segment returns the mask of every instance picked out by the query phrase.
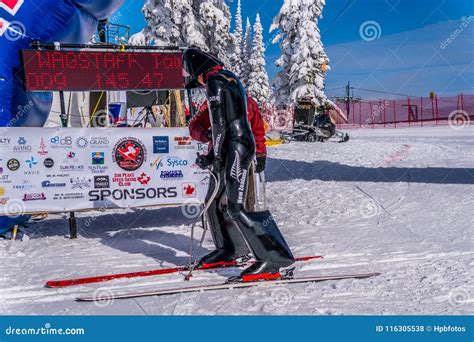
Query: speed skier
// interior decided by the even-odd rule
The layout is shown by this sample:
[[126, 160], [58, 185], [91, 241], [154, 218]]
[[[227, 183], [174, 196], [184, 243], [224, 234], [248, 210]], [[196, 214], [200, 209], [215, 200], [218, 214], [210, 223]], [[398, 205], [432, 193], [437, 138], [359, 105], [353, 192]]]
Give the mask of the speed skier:
[[[247, 253], [247, 247], [253, 255], [255, 262], [243, 271], [234, 281], [252, 281], [281, 279], [280, 269], [294, 264], [294, 257], [269, 211], [255, 212], [248, 212], [244, 206], [248, 182], [247, 175], [255, 154], [255, 140], [247, 118], [247, 97], [240, 81], [234, 73], [224, 69], [224, 63], [215, 57], [196, 48], [190, 48], [183, 53], [183, 70], [186, 81], [186, 88], [206, 87], [212, 132], [213, 151], [205, 156], [198, 156], [196, 164], [204, 169], [211, 167], [218, 182], [211, 181], [206, 199], [213, 201], [208, 211], [209, 225], [217, 249], [200, 259], [200, 264], [217, 264], [233, 261], [235, 257]], [[219, 187], [216, 197], [212, 198], [217, 183]], [[222, 202], [224, 196], [228, 203]]]

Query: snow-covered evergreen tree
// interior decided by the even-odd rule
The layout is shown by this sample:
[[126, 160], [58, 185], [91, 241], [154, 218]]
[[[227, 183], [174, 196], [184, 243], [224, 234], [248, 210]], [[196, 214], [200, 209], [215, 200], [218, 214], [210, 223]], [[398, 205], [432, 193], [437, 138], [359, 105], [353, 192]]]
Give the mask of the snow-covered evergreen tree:
[[240, 78], [242, 74], [243, 58], [244, 39], [243, 34], [243, 27], [241, 9], [241, 2], [242, 1], [238, 0], [236, 13], [235, 18], [235, 25], [233, 34], [234, 42], [234, 46], [233, 53], [230, 58], [233, 70]]
[[217, 55], [220, 58], [227, 64], [230, 64], [228, 58], [234, 46], [234, 39], [230, 32], [230, 10], [224, 0], [147, 0], [144, 5], [142, 11], [148, 24], [139, 34], [134, 35], [132, 41], [143, 43], [143, 37], [145, 37], [145, 43], [150, 43], [155, 45], [188, 46], [195, 46]]
[[263, 29], [259, 14], [257, 14], [256, 21], [254, 25], [254, 34], [252, 52], [250, 60], [249, 59], [250, 71], [247, 87], [248, 94], [256, 100], [260, 107], [268, 103], [270, 96], [270, 91], [268, 74], [265, 67], [266, 66], [265, 57], [265, 48], [263, 40]]
[[195, 3], [200, 2], [199, 7], [199, 19], [205, 28], [206, 30], [206, 43], [209, 50], [210, 51], [215, 54], [232, 70], [232, 65], [229, 56], [232, 55], [235, 47], [234, 37], [230, 32], [230, 9], [224, 0], [194, 0]]
[[[144, 15], [148, 25], [143, 29], [141, 33], [145, 38], [146, 42], [154, 45], [165, 46], [177, 46], [190, 45], [199, 47], [203, 49], [207, 49], [204, 29], [196, 16], [196, 9], [190, 1], [186, 0], [147, 0], [142, 9]], [[131, 37], [137, 40], [143, 39], [139, 34]]]
[[243, 45], [241, 73], [241, 80], [245, 87], [247, 86], [249, 77], [251, 71], [249, 61], [251, 57], [252, 51], [252, 30], [249, 17], [248, 19], [247, 17], [245, 35]]
[[325, 0], [285, 0], [269, 31], [279, 30], [280, 32], [272, 42], [280, 44], [282, 54], [275, 64], [282, 69], [277, 75], [273, 83], [276, 88], [274, 100], [278, 104], [291, 104], [303, 97], [312, 97], [317, 106], [325, 103], [326, 98], [324, 91], [325, 72], [329, 69], [328, 65], [329, 61], [322, 44], [318, 22], [325, 4]]

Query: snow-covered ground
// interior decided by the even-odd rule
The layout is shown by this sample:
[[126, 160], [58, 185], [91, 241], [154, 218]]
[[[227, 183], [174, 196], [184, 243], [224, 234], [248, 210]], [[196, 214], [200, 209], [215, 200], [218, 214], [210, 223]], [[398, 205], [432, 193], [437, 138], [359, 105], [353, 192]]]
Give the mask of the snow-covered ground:
[[[78, 214], [79, 240], [67, 240], [68, 226], [65, 215], [51, 215], [47, 220], [31, 225], [28, 232], [30, 239], [22, 242], [0, 241], [0, 314], [249, 314], [254, 315], [277, 314], [343, 315], [356, 314], [468, 314], [474, 311], [473, 287], [474, 167], [474, 126], [455, 131], [445, 125], [440, 127], [381, 130], [352, 130], [350, 143], [294, 143], [271, 148], [267, 171], [269, 207], [296, 255], [323, 254], [325, 259], [298, 265], [296, 276], [375, 271], [383, 274], [372, 279], [332, 281], [321, 283], [268, 287], [122, 300], [96, 304], [75, 302], [74, 298], [80, 294], [100, 293], [190, 285], [223, 280], [237, 271], [197, 272], [190, 283], [184, 283], [178, 274], [132, 280], [119, 280], [98, 285], [79, 286], [66, 289], [47, 289], [42, 286], [46, 280], [153, 269], [163, 266], [182, 265], [188, 261], [190, 221], [181, 214], [180, 208], [146, 209]], [[205, 250], [213, 249], [209, 237], [205, 242]]]

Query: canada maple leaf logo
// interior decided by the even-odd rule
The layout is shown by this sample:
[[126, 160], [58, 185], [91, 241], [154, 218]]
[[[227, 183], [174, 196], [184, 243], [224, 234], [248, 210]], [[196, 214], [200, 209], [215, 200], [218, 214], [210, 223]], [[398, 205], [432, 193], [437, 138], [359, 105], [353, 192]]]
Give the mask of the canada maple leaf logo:
[[183, 191], [183, 196], [186, 197], [195, 197], [196, 193], [196, 187], [194, 183], [187, 183], [182, 185], [184, 186], [182, 187]]
[[143, 185], [147, 185], [149, 182], [151, 178], [146, 174], [144, 173], [142, 173], [137, 179], [139, 183]]

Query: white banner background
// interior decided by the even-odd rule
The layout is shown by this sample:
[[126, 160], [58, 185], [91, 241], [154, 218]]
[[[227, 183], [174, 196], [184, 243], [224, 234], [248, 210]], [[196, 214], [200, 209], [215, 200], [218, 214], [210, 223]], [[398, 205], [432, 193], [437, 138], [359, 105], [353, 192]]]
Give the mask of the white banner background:
[[201, 153], [207, 149], [205, 145], [192, 141], [186, 128], [37, 128], [4, 128], [0, 137], [0, 214], [10, 214], [42, 212], [58, 212], [117, 207], [121, 208], [162, 205], [174, 205], [203, 202], [206, 194], [209, 180], [209, 172], [198, 169], [194, 163], [197, 151]]

